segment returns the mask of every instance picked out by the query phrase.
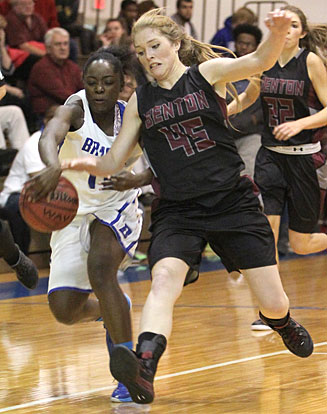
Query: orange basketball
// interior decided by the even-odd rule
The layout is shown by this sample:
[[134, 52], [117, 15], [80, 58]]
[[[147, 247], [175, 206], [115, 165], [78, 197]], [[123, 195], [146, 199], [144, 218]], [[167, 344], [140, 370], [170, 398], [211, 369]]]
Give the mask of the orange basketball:
[[50, 233], [53, 231], [62, 229], [72, 221], [76, 215], [79, 203], [77, 190], [69, 180], [62, 176], [59, 179], [57, 187], [53, 192], [49, 193], [47, 197], [34, 202], [31, 201], [31, 192], [26, 184], [21, 192], [19, 202], [19, 206], [21, 214], [26, 223], [39, 232]]

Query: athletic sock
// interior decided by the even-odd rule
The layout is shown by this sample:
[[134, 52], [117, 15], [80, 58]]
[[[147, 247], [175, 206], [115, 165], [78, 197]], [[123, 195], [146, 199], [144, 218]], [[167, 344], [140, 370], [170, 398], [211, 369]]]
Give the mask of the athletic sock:
[[290, 315], [289, 310], [288, 312], [285, 317], [284, 317], [280, 319], [273, 319], [265, 317], [261, 312], [259, 312], [260, 318], [270, 326], [276, 328], [281, 328], [285, 326], [286, 326], [289, 321], [290, 317]]

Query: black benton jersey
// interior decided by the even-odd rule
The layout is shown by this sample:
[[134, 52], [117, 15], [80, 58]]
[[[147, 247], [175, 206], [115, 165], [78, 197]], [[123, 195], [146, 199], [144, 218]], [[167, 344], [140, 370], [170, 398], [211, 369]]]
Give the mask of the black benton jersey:
[[264, 114], [265, 124], [262, 135], [262, 145], [267, 146], [289, 146], [306, 144], [318, 141], [320, 136], [319, 130], [302, 130], [300, 133], [286, 141], [279, 141], [275, 139], [272, 132], [275, 126], [289, 121], [293, 121], [310, 115], [318, 110], [323, 108], [315, 92], [308, 74], [307, 65], [307, 57], [310, 52], [305, 49], [301, 49], [296, 56], [291, 59], [284, 67], [281, 67], [278, 62], [269, 70], [263, 73], [261, 81], [261, 91], [260, 95]]
[[219, 97], [212, 86], [202, 77], [196, 65], [188, 69], [170, 90], [162, 88], [156, 84], [148, 83], [137, 88], [138, 107], [139, 115], [142, 120], [141, 138], [145, 153], [155, 174], [159, 181], [161, 198], [169, 200], [185, 200], [207, 194], [228, 191], [233, 188], [239, 179], [242, 162], [238, 154], [233, 140], [228, 131], [226, 121], [227, 112], [225, 100]]

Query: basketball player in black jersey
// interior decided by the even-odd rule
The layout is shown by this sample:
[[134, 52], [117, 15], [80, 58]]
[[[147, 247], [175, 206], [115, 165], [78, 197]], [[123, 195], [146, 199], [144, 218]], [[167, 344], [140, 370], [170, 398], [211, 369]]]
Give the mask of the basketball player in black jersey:
[[155, 81], [139, 87], [128, 102], [123, 125], [116, 142], [106, 156], [99, 158], [87, 157], [68, 161], [63, 167], [87, 171], [92, 174], [103, 176], [111, 175], [120, 170], [141, 136], [145, 152], [156, 177], [159, 196], [158, 206], [152, 213], [152, 239], [149, 251], [149, 263], [152, 275], [152, 285], [141, 316], [141, 331], [135, 353], [122, 346], [116, 346], [111, 357], [111, 370], [114, 377], [126, 385], [136, 403], [149, 403], [154, 399], [153, 381], [159, 359], [166, 347], [167, 339], [171, 333], [174, 304], [181, 293], [189, 269], [198, 271], [202, 252], [207, 242], [221, 258], [228, 271], [241, 270], [258, 300], [262, 319], [281, 335], [288, 350], [301, 357], [307, 357], [313, 352], [313, 344], [308, 332], [289, 316], [289, 301], [282, 286], [275, 257], [274, 239], [268, 220], [260, 211], [258, 199], [253, 193], [251, 181], [239, 175], [242, 163], [228, 131], [225, 97], [227, 83], [256, 74], [271, 67], [279, 56], [290, 24], [290, 19], [285, 12], [276, 11], [271, 13], [266, 21], [270, 34], [254, 53], [237, 59], [219, 58], [209, 46], [193, 39], [169, 18], [160, 14], [160, 9], [142, 15], [133, 28], [133, 40], [140, 62]]
[[[27, 288], [32, 289], [36, 288], [38, 283], [38, 271], [34, 263], [22, 252], [17, 244], [15, 244], [10, 228], [7, 222], [0, 219], [0, 258], [3, 258], [8, 265], [14, 270], [19, 281]], [[6, 95], [6, 91], [5, 81], [0, 69], [0, 100]]]
[[[320, 252], [327, 248], [327, 235], [323, 233], [314, 233], [318, 221], [320, 208], [320, 189], [316, 169], [325, 163], [325, 156], [321, 151], [320, 139], [326, 138], [326, 128], [319, 128], [327, 125], [327, 62], [323, 56], [318, 56], [320, 47], [326, 44], [327, 27], [319, 26], [310, 28], [302, 11], [293, 5], [282, 8], [290, 13], [292, 20], [283, 49], [275, 65], [262, 75], [260, 89], [253, 84], [240, 96], [241, 107], [245, 108], [255, 101], [260, 93], [265, 125], [262, 134], [262, 145], [257, 155], [254, 178], [262, 194], [265, 212], [271, 225], [277, 246], [281, 216], [285, 205], [287, 205], [289, 221], [289, 243], [296, 254], [305, 254]], [[263, 329], [263, 324], [257, 321], [252, 324], [252, 329]], [[233, 114], [237, 104], [233, 103], [228, 106], [228, 113]]]

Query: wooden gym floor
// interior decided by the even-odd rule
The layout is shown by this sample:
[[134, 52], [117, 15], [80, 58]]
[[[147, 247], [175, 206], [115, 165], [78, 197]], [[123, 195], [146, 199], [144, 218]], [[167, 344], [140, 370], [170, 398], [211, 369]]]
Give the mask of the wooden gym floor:
[[[281, 272], [284, 285], [291, 301], [292, 315], [310, 331], [315, 343], [314, 355], [307, 359], [298, 358], [286, 351], [279, 336], [275, 333], [253, 335], [249, 326], [257, 317], [256, 305], [244, 280], [236, 282], [228, 277], [226, 273], [213, 258], [207, 258], [199, 281], [185, 288], [176, 306], [173, 332], [167, 350], [161, 360], [155, 382], [156, 398], [153, 404], [147, 406], [111, 403], [109, 397], [115, 385], [108, 369], [108, 359], [105, 343], [105, 333], [101, 322], [87, 323], [69, 327], [61, 325], [54, 320], [47, 306], [46, 290], [48, 270], [42, 270], [40, 285], [36, 292], [28, 292], [16, 282], [12, 273], [0, 274], [0, 368], [0, 413], [26, 414], [30, 413], [65, 414], [113, 413], [120, 414], [149, 413], [158, 414], [226, 414], [230, 413], [247, 414], [304, 414], [327, 413], [327, 304], [327, 282], [326, 277], [327, 255], [318, 255], [304, 258], [292, 257], [281, 262]], [[122, 289], [131, 296], [133, 303], [132, 313], [135, 338], [141, 311], [149, 286], [147, 269], [138, 268], [139, 272], [131, 271], [122, 280]]]

